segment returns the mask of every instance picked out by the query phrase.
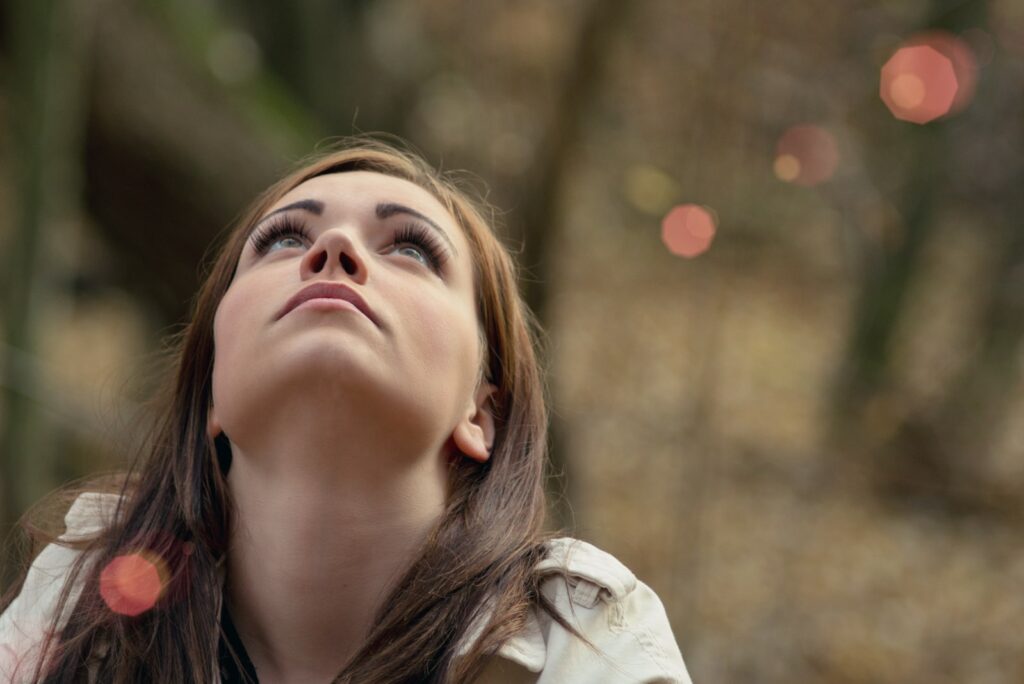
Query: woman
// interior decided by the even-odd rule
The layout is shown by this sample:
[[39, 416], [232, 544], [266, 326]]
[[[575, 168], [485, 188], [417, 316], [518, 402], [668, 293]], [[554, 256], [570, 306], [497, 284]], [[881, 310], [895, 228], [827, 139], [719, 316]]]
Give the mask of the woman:
[[543, 534], [543, 468], [547, 415], [531, 317], [518, 295], [515, 266], [475, 204], [459, 188], [416, 156], [378, 141], [356, 139], [307, 163], [262, 194], [228, 237], [195, 301], [193, 320], [180, 339], [168, 401], [138, 463], [113, 494], [83, 493], [67, 513], [65, 533], [37, 557], [0, 621], [0, 654], [15, 681], [506, 682], [689, 682], [660, 600], [616, 560], [587, 543]]

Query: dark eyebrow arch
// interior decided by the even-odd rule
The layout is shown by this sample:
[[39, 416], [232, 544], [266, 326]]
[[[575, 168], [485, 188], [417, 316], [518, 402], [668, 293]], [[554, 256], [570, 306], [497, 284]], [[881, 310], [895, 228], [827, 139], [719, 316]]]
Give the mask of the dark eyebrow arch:
[[426, 216], [419, 212], [406, 206], [395, 203], [379, 203], [376, 207], [376, 216], [382, 220], [387, 218], [396, 214], [407, 214], [417, 218], [425, 222], [441, 234], [449, 246], [453, 254], [458, 255], [455, 245], [445, 231], [436, 223]]
[[259, 220], [256, 224], [256, 227], [266, 220], [277, 214], [296, 209], [302, 209], [318, 216], [322, 215], [325, 207], [324, 203], [317, 200], [309, 199], [303, 199], [290, 204], [276, 210], [268, 214]]

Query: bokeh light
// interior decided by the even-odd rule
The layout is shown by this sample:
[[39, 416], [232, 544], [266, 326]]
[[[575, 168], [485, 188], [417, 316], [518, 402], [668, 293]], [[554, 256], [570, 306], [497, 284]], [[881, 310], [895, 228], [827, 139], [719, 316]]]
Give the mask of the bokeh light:
[[968, 43], [955, 35], [942, 31], [930, 31], [914, 35], [903, 43], [881, 69], [880, 96], [896, 119], [922, 124], [959, 112], [967, 106], [975, 92], [977, 77], [977, 59]]
[[163, 591], [165, 583], [159, 561], [140, 551], [116, 557], [105, 566], [100, 575], [100, 594], [111, 611], [125, 616], [136, 616], [153, 608]]
[[908, 40], [907, 45], [932, 47], [950, 60], [956, 77], [957, 86], [949, 114], [954, 114], [964, 109], [974, 97], [977, 83], [978, 57], [970, 42], [949, 32], [936, 30], [917, 34]]
[[212, 73], [223, 82], [229, 85], [238, 85], [252, 80], [260, 70], [261, 55], [259, 46], [253, 37], [246, 32], [234, 30], [228, 30], [218, 34], [210, 43], [207, 54], [208, 65]]
[[673, 199], [678, 196], [680, 189], [679, 184], [668, 174], [654, 166], [647, 164], [636, 164], [629, 167], [624, 174], [623, 185], [624, 194], [628, 202], [635, 208], [643, 212], [653, 215], [662, 215], [673, 203]]
[[715, 218], [707, 208], [694, 204], [683, 204], [675, 207], [669, 211], [662, 221], [662, 241], [674, 255], [690, 258], [700, 255], [710, 247], [717, 229]]
[[773, 169], [777, 178], [784, 181], [806, 186], [813, 186], [826, 181], [832, 177], [838, 165], [839, 159], [838, 146], [833, 135], [819, 126], [804, 124], [791, 127], [780, 138], [777, 146]]

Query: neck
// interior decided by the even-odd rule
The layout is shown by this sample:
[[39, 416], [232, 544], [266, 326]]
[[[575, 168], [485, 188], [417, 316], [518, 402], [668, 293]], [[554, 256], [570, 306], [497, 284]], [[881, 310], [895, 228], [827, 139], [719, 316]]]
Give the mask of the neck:
[[[235, 624], [262, 682], [330, 682], [359, 649], [368, 634], [376, 611], [415, 558], [443, 514], [446, 488], [445, 460], [438, 454], [415, 459], [364, 458], [347, 450], [313, 459], [307, 444], [285, 449], [278, 445], [275, 453], [243, 453], [236, 445], [228, 480], [234, 501], [236, 522], [227, 559], [228, 582], [226, 596]], [[330, 472], [307, 464], [333, 462]], [[281, 467], [292, 453], [304, 456], [290, 461], [295, 467]]]

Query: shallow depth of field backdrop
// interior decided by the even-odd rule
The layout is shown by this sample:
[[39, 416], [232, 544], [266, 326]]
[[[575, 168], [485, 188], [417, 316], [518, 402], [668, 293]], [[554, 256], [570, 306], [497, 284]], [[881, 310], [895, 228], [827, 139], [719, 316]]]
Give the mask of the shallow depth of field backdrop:
[[399, 135], [446, 169], [470, 169], [502, 212], [501, 234], [523, 263], [522, 290], [548, 330], [556, 523], [615, 554], [661, 595], [695, 683], [1024, 682], [1024, 363], [1024, 2], [1017, 0], [742, 1], [738, 0], [414, 0], [272, 2], [268, 0], [8, 0], [0, 11], [0, 327], [0, 469], [4, 537], [27, 507], [52, 488], [88, 473], [123, 466], [138, 433], [162, 340], [185, 323], [205, 250], [254, 195], [320, 142], [347, 133], [384, 131]]

